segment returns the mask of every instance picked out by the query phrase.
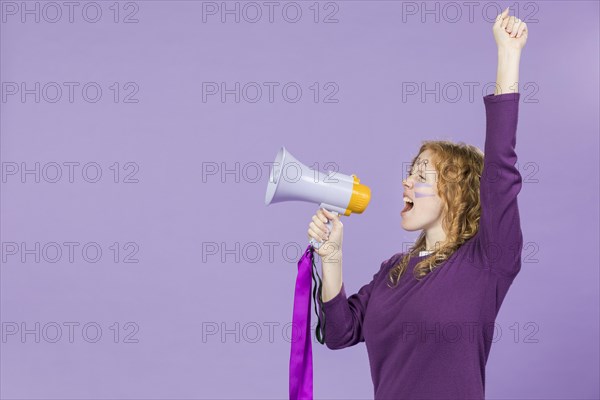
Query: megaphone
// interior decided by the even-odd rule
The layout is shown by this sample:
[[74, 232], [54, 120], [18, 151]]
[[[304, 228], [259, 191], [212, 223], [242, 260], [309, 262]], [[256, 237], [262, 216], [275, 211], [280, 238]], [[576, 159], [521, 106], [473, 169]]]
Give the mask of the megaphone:
[[[282, 146], [277, 154], [271, 170], [265, 198], [265, 205], [289, 201], [305, 201], [319, 204], [323, 208], [331, 212], [340, 215], [348, 216], [352, 213], [362, 213], [368, 205], [371, 195], [370, 187], [360, 183], [359, 178], [353, 174], [349, 176], [335, 171], [329, 170], [325, 173], [308, 167], [299, 161]], [[312, 238], [310, 242], [317, 250], [321, 245]], [[326, 225], [331, 230], [332, 224], [329, 220]]]

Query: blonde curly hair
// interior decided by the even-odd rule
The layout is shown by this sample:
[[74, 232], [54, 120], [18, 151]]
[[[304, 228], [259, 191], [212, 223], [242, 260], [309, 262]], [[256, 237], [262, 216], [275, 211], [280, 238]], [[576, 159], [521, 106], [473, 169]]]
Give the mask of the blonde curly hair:
[[[420, 280], [447, 259], [465, 242], [477, 233], [481, 214], [481, 208], [479, 191], [483, 165], [483, 159], [484, 153], [476, 147], [462, 142], [455, 143], [445, 140], [430, 141], [423, 141], [418, 153], [411, 162], [411, 171], [420, 154], [429, 149], [433, 155], [432, 162], [437, 172], [437, 192], [443, 203], [442, 214], [442, 227], [446, 235], [446, 239], [442, 245], [436, 244], [435, 248], [430, 255], [417, 263], [413, 271], [414, 278]], [[426, 233], [424, 229], [415, 242], [396, 265], [391, 269], [388, 275], [389, 282], [396, 286], [400, 278], [405, 271], [410, 259], [421, 251], [426, 249]]]

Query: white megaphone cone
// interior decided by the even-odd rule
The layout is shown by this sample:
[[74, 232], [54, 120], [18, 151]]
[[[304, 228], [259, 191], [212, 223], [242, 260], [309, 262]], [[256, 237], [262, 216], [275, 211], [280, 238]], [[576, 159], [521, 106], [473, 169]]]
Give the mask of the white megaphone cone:
[[[354, 175], [350, 176], [333, 171], [323, 172], [309, 168], [294, 157], [283, 146], [279, 151], [272, 166], [265, 198], [265, 205], [288, 201], [305, 201], [319, 204], [323, 208], [331, 212], [348, 216], [352, 213], [362, 213], [366, 208], [370, 200], [371, 192], [369, 187], [360, 183], [359, 179]], [[318, 249], [320, 244], [313, 239], [309, 242]], [[331, 230], [332, 224], [329, 220], [326, 226]]]

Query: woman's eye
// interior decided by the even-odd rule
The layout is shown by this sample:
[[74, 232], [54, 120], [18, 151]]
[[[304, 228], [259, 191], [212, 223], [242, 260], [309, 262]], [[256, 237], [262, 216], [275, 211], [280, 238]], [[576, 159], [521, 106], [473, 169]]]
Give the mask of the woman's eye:
[[[407, 172], [406, 180], [407, 179], [409, 179], [407, 178], [413, 175], [413, 173], [409, 172]], [[424, 176], [421, 174], [420, 173], [419, 178], [424, 181], [426, 180]]]

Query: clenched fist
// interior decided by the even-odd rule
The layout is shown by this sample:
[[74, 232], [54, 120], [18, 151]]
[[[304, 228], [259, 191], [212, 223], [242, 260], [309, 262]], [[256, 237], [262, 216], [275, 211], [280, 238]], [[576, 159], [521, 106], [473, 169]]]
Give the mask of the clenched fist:
[[528, 31], [527, 24], [514, 16], [508, 16], [509, 8], [507, 8], [500, 14], [496, 18], [493, 28], [494, 36], [499, 50], [515, 50], [520, 51], [525, 46], [528, 35]]

